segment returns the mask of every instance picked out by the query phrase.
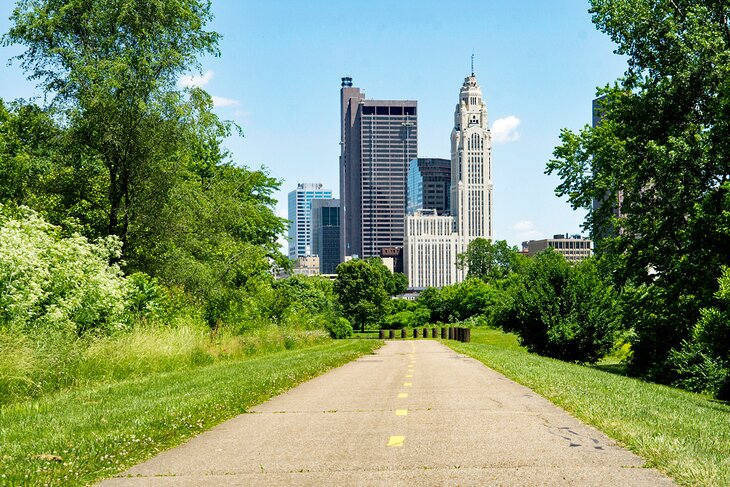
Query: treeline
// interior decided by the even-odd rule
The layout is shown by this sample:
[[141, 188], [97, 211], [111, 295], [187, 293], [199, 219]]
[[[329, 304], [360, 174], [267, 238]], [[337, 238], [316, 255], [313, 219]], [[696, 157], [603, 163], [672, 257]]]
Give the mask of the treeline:
[[326, 328], [339, 324], [331, 299], [332, 284], [318, 279], [292, 279], [275, 282], [271, 271], [290, 265], [276, 243], [287, 223], [275, 215], [272, 194], [281, 184], [263, 169], [250, 169], [234, 162], [222, 143], [229, 136], [242, 135], [239, 127], [215, 115], [212, 99], [203, 89], [179, 87], [180, 76], [199, 69], [199, 56], [218, 55], [218, 34], [204, 29], [211, 19], [210, 2], [198, 0], [59, 2], [34, 0], [18, 2], [11, 17], [12, 27], [2, 38], [4, 44], [25, 47], [15, 60], [38, 85], [42, 96], [35, 100], [0, 101], [0, 403], [90, 381], [128, 376], [316, 342], [327, 336]]

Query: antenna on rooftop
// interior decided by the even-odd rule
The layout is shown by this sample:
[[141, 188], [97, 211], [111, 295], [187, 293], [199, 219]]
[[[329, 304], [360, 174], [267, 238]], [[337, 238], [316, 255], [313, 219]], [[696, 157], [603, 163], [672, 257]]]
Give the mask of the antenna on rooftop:
[[472, 51], [471, 58], [471, 75], [473, 78], [474, 74], [474, 54]]

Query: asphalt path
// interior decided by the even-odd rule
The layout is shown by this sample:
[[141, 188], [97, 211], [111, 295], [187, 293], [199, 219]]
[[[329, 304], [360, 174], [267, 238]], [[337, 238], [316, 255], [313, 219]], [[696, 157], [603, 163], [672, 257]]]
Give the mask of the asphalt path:
[[368, 355], [303, 384], [152, 459], [102, 483], [103, 486], [188, 486], [271, 485], [351, 486], [367, 485], [412, 486], [437, 485], [460, 486], [504, 485], [543, 486], [652, 486], [675, 485], [655, 469], [644, 468], [643, 460], [543, 398], [468, 357], [460, 355], [434, 340], [389, 341], [373, 355]]

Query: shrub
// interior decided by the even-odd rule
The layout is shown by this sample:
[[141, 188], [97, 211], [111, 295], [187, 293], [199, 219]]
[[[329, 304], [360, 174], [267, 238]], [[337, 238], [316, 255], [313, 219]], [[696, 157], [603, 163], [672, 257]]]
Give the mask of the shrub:
[[13, 210], [0, 205], [0, 328], [24, 331], [34, 328], [64, 328], [79, 334], [91, 330], [108, 333], [125, 328], [124, 309], [128, 291], [126, 282], [118, 266], [109, 264], [110, 258], [118, 257], [121, 247], [119, 240], [111, 236], [92, 244], [79, 234], [63, 235], [61, 229], [44, 221], [33, 211], [23, 207]]
[[718, 280], [719, 288], [715, 294], [716, 306], [701, 309], [701, 317], [692, 329], [691, 338], [684, 341], [679, 349], [670, 351], [668, 362], [675, 377], [673, 384], [692, 391], [710, 394], [725, 400], [730, 399], [730, 267], [723, 267], [721, 276]]
[[349, 337], [353, 335], [353, 329], [350, 323], [347, 319], [342, 317], [338, 317], [328, 325], [327, 329], [329, 332], [331, 337], [337, 339], [341, 339]]
[[560, 253], [548, 249], [536, 256], [523, 277], [508, 311], [501, 317], [509, 321], [503, 324], [505, 328], [518, 334], [522, 345], [530, 351], [543, 355], [568, 361], [593, 363], [610, 351], [614, 344], [620, 316], [617, 294], [603, 282], [593, 261], [589, 259], [574, 265], [569, 264]]
[[168, 295], [164, 287], [159, 284], [158, 280], [144, 273], [139, 272], [131, 274], [127, 278], [128, 287], [127, 296], [127, 308], [134, 317], [150, 319], [158, 318], [165, 314], [169, 307], [169, 300]]

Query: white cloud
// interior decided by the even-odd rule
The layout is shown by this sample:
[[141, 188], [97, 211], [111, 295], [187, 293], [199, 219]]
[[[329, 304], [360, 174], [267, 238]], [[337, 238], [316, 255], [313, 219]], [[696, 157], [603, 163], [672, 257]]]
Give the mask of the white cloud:
[[215, 72], [209, 70], [204, 73], [197, 75], [190, 75], [181, 77], [178, 81], [178, 85], [184, 88], [199, 87], [201, 88], [208, 84], [213, 77]]
[[217, 96], [211, 96], [213, 103], [215, 107], [223, 107], [236, 106], [240, 104], [238, 100]]
[[498, 119], [493, 122], [491, 130], [492, 138], [495, 143], [500, 143], [513, 142], [519, 140], [520, 135], [517, 129], [521, 122], [520, 119], [512, 115], [507, 117]]
[[522, 241], [529, 240], [533, 240], [540, 237], [541, 233], [534, 222], [527, 220], [523, 220], [514, 224], [510, 228], [514, 233], [516, 239]]

